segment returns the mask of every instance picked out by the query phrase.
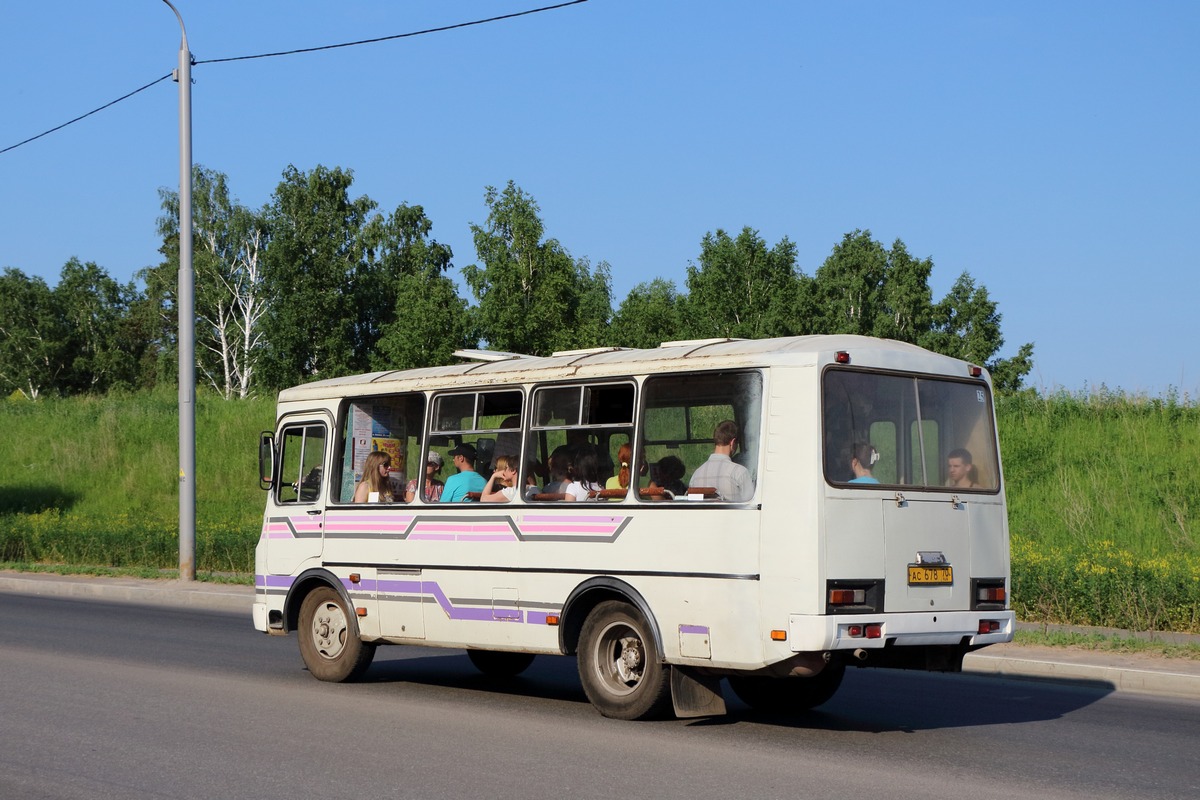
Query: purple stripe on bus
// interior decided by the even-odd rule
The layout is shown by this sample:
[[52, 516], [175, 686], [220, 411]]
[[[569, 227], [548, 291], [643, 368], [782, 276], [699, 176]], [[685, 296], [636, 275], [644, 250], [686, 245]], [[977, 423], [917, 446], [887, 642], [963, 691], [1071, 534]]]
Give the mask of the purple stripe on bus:
[[707, 626], [681, 624], [678, 631], [682, 634], [708, 634], [711, 629]]
[[[347, 591], [353, 593], [380, 593], [421, 597], [426, 596], [432, 597], [449, 619], [461, 621], [516, 622], [540, 625], [545, 625], [549, 611], [523, 611], [513, 608], [494, 609], [490, 607], [455, 606], [447, 597], [437, 582], [416, 580], [375, 580], [365, 579], [355, 584], [345, 577], [340, 582]], [[294, 581], [293, 577], [255, 574], [255, 587], [272, 588], [289, 588]]]
[[[451, 620], [491, 621], [495, 618], [492, 608], [465, 607], [457, 608], [452, 604], [436, 582], [423, 582], [423, 591], [427, 594], [432, 594], [438, 604]], [[519, 618], [513, 621], [520, 621]]]

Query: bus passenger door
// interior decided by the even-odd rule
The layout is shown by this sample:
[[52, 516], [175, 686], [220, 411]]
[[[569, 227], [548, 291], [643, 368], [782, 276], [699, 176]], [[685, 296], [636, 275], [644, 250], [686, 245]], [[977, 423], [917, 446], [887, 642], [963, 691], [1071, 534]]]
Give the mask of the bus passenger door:
[[294, 575], [321, 556], [324, 520], [324, 500], [327, 488], [327, 480], [324, 467], [328, 440], [326, 424], [318, 421], [285, 422], [279, 433], [280, 461], [278, 480], [268, 503], [268, 512], [263, 535], [267, 538], [267, 572], [272, 575]]

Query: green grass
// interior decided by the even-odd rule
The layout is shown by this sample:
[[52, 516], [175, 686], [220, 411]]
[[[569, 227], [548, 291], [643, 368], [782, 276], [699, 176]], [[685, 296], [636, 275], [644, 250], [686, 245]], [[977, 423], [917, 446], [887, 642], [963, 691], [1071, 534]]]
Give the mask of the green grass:
[[1181, 644], [1130, 636], [1068, 631], [1042, 631], [1018, 630], [1014, 636], [1014, 643], [1035, 646], [1066, 647], [1110, 653], [1151, 655], [1172, 658], [1200, 660], [1200, 645], [1191, 643]]
[[[178, 566], [178, 402], [174, 392], [159, 392], [0, 403], [0, 557], [0, 561], [169, 569]], [[261, 525], [263, 494], [257, 487], [257, 433], [273, 426], [274, 398], [231, 402], [201, 394], [196, 403], [196, 565], [198, 571], [248, 573], [253, 571], [253, 550]]]
[[1096, 548], [1105, 541], [1141, 557], [1169, 557], [1179, 554], [1200, 557], [1200, 407], [1177, 398], [1146, 398], [1102, 391], [1088, 396], [1062, 394], [1046, 397], [1027, 395], [999, 399], [998, 421], [1007, 487], [1010, 527], [1014, 534], [1039, 545], [1071, 551]]

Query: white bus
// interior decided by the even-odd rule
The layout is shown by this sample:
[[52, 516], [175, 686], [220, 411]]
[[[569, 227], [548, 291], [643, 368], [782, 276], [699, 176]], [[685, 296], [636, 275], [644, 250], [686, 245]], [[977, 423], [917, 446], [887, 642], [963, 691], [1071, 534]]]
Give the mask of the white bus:
[[[575, 655], [584, 692], [603, 715], [625, 719], [724, 714], [721, 680], [751, 707], [780, 711], [808, 709], [832, 697], [848, 665], [958, 671], [966, 652], [1013, 638], [1006, 508], [990, 380], [984, 369], [904, 343], [845, 335], [673, 342], [651, 349], [594, 349], [539, 357], [466, 350], [457, 365], [320, 380], [280, 392], [276, 427], [260, 442], [261, 486], [269, 491], [256, 558], [255, 628], [270, 635], [296, 632], [305, 665], [317, 679], [345, 682], [363, 674], [379, 645], [402, 644], [462, 648], [485, 674], [512, 676], [524, 670], [536, 655]], [[429, 502], [422, 488], [428, 460], [451, 463], [450, 451], [475, 453], [475, 471], [486, 477], [501, 455], [518, 465], [520, 491], [508, 502]], [[365, 460], [376, 450], [390, 454], [396, 502], [352, 502]], [[731, 422], [738, 434], [714, 460], [742, 477], [743, 490], [692, 478], [715, 451], [714, 431]], [[574, 500], [551, 483], [565, 474], [607, 485]], [[404, 484], [416, 479], [416, 497], [405, 503]]]

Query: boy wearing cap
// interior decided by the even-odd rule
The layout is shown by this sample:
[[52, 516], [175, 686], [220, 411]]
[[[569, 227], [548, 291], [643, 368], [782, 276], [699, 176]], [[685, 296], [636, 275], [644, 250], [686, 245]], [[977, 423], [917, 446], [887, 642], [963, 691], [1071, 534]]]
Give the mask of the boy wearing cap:
[[482, 493], [486, 483], [485, 479], [474, 469], [476, 460], [476, 450], [472, 444], [464, 443], [449, 451], [453, 465], [460, 471], [447, 479], [439, 502], [461, 502], [467, 500], [467, 493], [472, 492]]
[[[444, 488], [443, 482], [436, 477], [440, 472], [443, 466], [443, 458], [437, 451], [430, 451], [426, 463], [426, 472], [422, 496], [425, 502], [430, 503], [439, 502]], [[407, 483], [405, 502], [412, 503], [416, 499], [419, 489], [419, 480], [414, 478]]]

